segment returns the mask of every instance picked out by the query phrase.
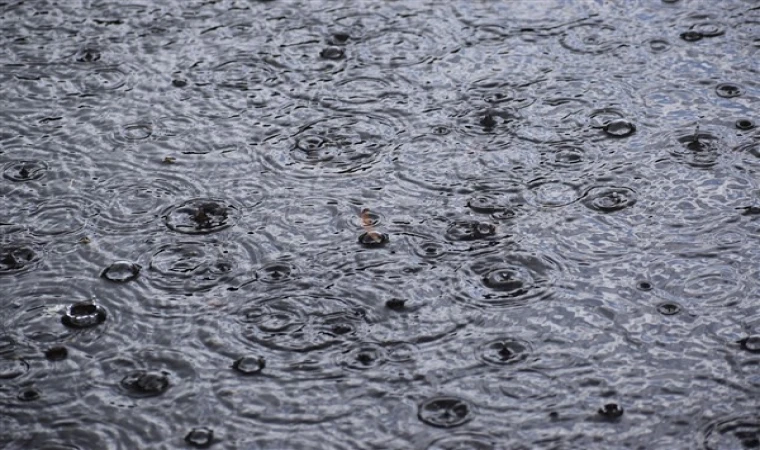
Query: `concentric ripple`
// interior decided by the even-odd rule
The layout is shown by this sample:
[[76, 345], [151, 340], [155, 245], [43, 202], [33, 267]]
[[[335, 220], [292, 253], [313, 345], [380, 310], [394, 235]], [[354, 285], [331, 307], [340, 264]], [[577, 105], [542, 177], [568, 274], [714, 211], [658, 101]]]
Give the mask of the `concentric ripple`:
[[43, 255], [42, 248], [37, 245], [28, 243], [2, 243], [0, 246], [0, 275], [16, 274], [34, 269], [42, 259]]
[[547, 256], [523, 252], [513, 252], [500, 256], [491, 256], [482, 258], [472, 263], [469, 269], [470, 275], [459, 280], [459, 290], [458, 297], [462, 301], [483, 306], [491, 306], [504, 307], [517, 306], [547, 298], [553, 294], [553, 285], [560, 269], [559, 264]]
[[717, 420], [707, 425], [701, 432], [702, 438], [701, 444], [705, 450], [720, 450], [729, 449], [736, 450], [760, 448], [760, 417], [751, 415], [726, 418]]
[[235, 225], [242, 213], [241, 208], [234, 202], [229, 200], [210, 198], [197, 198], [172, 207], [164, 215], [165, 223], [169, 229], [185, 234], [208, 234], [223, 230]]
[[675, 138], [676, 142], [669, 145], [670, 152], [673, 156], [691, 166], [699, 168], [707, 168], [713, 166], [718, 163], [721, 153], [725, 152], [721, 138], [714, 134], [707, 132], [700, 132], [698, 129], [692, 132], [686, 131]]
[[614, 27], [603, 24], [580, 24], [570, 28], [560, 39], [561, 45], [565, 48], [574, 52], [585, 54], [599, 54], [608, 52], [624, 44], [624, 41], [619, 40], [619, 33]]
[[463, 425], [473, 419], [473, 413], [472, 406], [465, 400], [457, 397], [449, 396], [441, 396], [428, 399], [419, 405], [418, 416], [421, 421], [429, 425], [441, 428], [452, 428]]
[[636, 202], [636, 195], [634, 191], [628, 188], [622, 187], [596, 187], [589, 190], [583, 199], [583, 204], [590, 209], [604, 213], [610, 213], [622, 210], [633, 206]]
[[238, 313], [238, 320], [242, 337], [251, 342], [276, 350], [307, 352], [327, 348], [339, 343], [356, 339], [364, 334], [366, 326], [364, 312], [357, 304], [348, 299], [324, 296], [290, 296], [267, 299], [246, 307]]
[[267, 149], [263, 150], [264, 162], [280, 173], [291, 173], [295, 171], [301, 176], [309, 177], [326, 175], [331, 176], [361, 173], [371, 169], [379, 162], [383, 153], [392, 147], [397, 135], [401, 130], [396, 128], [391, 121], [382, 117], [362, 116], [336, 116], [313, 122], [302, 127], [292, 135], [290, 139], [280, 142], [267, 144]]
[[532, 351], [531, 345], [527, 342], [510, 338], [498, 338], [489, 341], [481, 345], [478, 350], [478, 357], [483, 361], [489, 364], [496, 365], [503, 365], [514, 364], [524, 360], [529, 356]]
[[9, 180], [17, 182], [22, 182], [38, 180], [44, 177], [49, 168], [47, 163], [43, 161], [17, 161], [6, 164], [3, 172], [3, 177]]
[[202, 291], [231, 281], [235, 275], [244, 270], [241, 264], [256, 256], [251, 254], [243, 247], [234, 243], [212, 242], [195, 242], [189, 241], [161, 245], [152, 255], [149, 268], [145, 275], [160, 288], [188, 292]]

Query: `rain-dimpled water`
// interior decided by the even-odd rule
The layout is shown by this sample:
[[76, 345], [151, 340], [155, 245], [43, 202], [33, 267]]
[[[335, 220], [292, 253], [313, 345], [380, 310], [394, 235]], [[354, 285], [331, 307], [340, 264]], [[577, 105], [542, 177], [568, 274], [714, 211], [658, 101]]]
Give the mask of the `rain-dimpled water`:
[[0, 450], [48, 449], [476, 450], [563, 449], [731, 450], [760, 448], [760, 135], [756, 110], [760, 93], [760, 3], [756, 0], [165, 0], [7, 0], [0, 5]]

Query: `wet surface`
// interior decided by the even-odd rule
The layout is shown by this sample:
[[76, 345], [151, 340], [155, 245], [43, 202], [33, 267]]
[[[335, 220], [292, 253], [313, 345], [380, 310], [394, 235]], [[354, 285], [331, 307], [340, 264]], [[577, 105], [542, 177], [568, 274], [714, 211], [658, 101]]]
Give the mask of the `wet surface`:
[[0, 171], [0, 449], [178, 448], [283, 449], [610, 449], [760, 449], [760, 314], [757, 304], [760, 225], [760, 133], [757, 126], [760, 8], [755, 0], [508, 1], [145, 1], [42, 1], [0, 3]]

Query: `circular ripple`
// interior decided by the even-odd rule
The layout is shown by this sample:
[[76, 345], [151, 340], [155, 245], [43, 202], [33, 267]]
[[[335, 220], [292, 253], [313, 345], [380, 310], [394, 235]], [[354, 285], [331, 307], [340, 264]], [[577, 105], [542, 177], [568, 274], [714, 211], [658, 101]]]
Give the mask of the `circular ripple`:
[[719, 97], [726, 98], [732, 98], [740, 96], [743, 94], [743, 89], [739, 85], [731, 83], [722, 83], [716, 86], [716, 93]]
[[44, 177], [49, 168], [46, 162], [42, 161], [16, 161], [7, 164], [3, 171], [3, 175], [6, 179], [17, 182], [21, 182], [37, 180]]
[[338, 365], [347, 369], [359, 371], [363, 371], [375, 368], [386, 362], [388, 358], [385, 349], [378, 344], [365, 342], [356, 345], [346, 350], [341, 351], [337, 358]]
[[248, 341], [276, 350], [307, 352], [327, 348], [347, 340], [355, 340], [356, 336], [364, 333], [365, 318], [363, 310], [350, 300], [325, 296], [292, 296], [264, 300], [243, 309], [238, 315], [241, 335]]
[[583, 200], [583, 204], [590, 209], [600, 212], [607, 213], [615, 212], [633, 206], [636, 202], [636, 195], [634, 191], [628, 188], [620, 187], [595, 187], [588, 191]]
[[377, 164], [382, 153], [392, 145], [401, 130], [397, 130], [391, 122], [381, 117], [359, 116], [337, 116], [313, 122], [300, 128], [289, 140], [268, 145], [269, 150], [262, 152], [266, 164], [271, 166], [279, 173], [292, 173], [295, 169], [298, 176], [344, 175], [364, 172], [371, 169]]
[[211, 242], [207, 243], [199, 242], [179, 242], [160, 246], [153, 254], [150, 263], [150, 271], [146, 274], [157, 286], [164, 289], [190, 292], [206, 290], [229, 281], [239, 272], [238, 267], [241, 262], [246, 262], [251, 258], [255, 258], [238, 245], [231, 243]]
[[509, 338], [500, 338], [484, 343], [478, 350], [478, 357], [486, 363], [496, 365], [504, 365], [517, 363], [526, 359], [532, 350], [529, 343]]
[[622, 119], [618, 119], [610, 122], [604, 126], [604, 131], [608, 136], [616, 138], [622, 138], [630, 136], [637, 130], [634, 124], [626, 120]]
[[570, 205], [579, 199], [580, 195], [578, 187], [574, 184], [562, 181], [540, 179], [529, 183], [530, 194], [529, 200], [534, 206], [551, 207], [560, 207]]
[[154, 134], [154, 125], [149, 122], [135, 122], [137, 123], [132, 123], [122, 126], [115, 132], [113, 137], [116, 142], [128, 144], [135, 143], [149, 139]]
[[77, 82], [78, 87], [81, 92], [87, 94], [114, 91], [124, 88], [127, 84], [129, 80], [128, 74], [123, 70], [118, 67], [101, 67], [88, 72], [81, 75]]
[[35, 244], [15, 243], [4, 243], [0, 245], [0, 275], [4, 275], [15, 274], [28, 271], [34, 269], [42, 259], [43, 254], [41, 248]]
[[691, 166], [701, 168], [711, 167], [717, 163], [721, 154], [723, 143], [719, 137], [708, 132], [701, 132], [697, 131], [685, 132], [676, 137], [676, 144], [668, 146], [672, 155]]
[[705, 450], [721, 450], [730, 449], [734, 450], [749, 449], [757, 449], [760, 445], [760, 417], [751, 415], [720, 419], [709, 424], [702, 430], [702, 444]]
[[120, 382], [121, 387], [127, 395], [138, 398], [151, 397], [157, 396], [162, 394], [170, 388], [169, 373], [164, 371], [136, 370], [127, 374]]
[[563, 47], [574, 52], [585, 54], [598, 54], [605, 53], [618, 47], [625, 43], [618, 40], [620, 34], [614, 27], [602, 24], [581, 24], [572, 27], [560, 38], [560, 42]]
[[435, 440], [428, 445], [427, 450], [494, 450], [497, 448], [495, 439], [487, 435], [468, 433], [463, 433], [443, 437]]
[[138, 264], [128, 261], [116, 261], [103, 270], [101, 277], [113, 282], [122, 283], [134, 280], [138, 277], [141, 268]]
[[233, 201], [211, 198], [199, 198], [187, 201], [171, 208], [164, 215], [165, 223], [169, 229], [185, 234], [207, 234], [217, 232], [233, 226], [237, 222], [242, 211]]
[[298, 268], [291, 263], [284, 261], [276, 261], [266, 264], [257, 271], [257, 279], [267, 283], [286, 283], [293, 280], [297, 276]]
[[552, 286], [559, 268], [559, 264], [545, 256], [521, 252], [513, 252], [500, 257], [494, 256], [483, 258], [471, 264], [469, 277], [462, 277], [458, 280], [461, 300], [468, 303], [473, 303], [484, 306], [516, 306], [546, 298], [552, 295], [553, 291]]
[[445, 396], [431, 398], [419, 405], [418, 416], [421, 421], [429, 425], [441, 428], [451, 428], [460, 426], [472, 420], [472, 406], [466, 401], [457, 397]]
[[599, 150], [587, 144], [582, 145], [576, 145], [560, 144], [555, 146], [551, 147], [549, 151], [542, 152], [543, 162], [553, 170], [572, 171], [584, 171], [589, 170], [598, 159], [599, 155]]
[[691, 310], [701, 308], [733, 306], [742, 302], [745, 298], [746, 285], [739, 271], [733, 265], [706, 258], [698, 258], [694, 257], [667, 260], [651, 265], [649, 278], [655, 285], [679, 299], [682, 304], [687, 301], [692, 304], [686, 306]]
[[470, 241], [489, 238], [496, 235], [496, 226], [490, 223], [474, 221], [458, 221], [451, 224], [447, 229], [445, 233], [447, 240], [452, 241]]
[[37, 236], [56, 236], [72, 234], [81, 231], [91, 218], [96, 217], [100, 212], [101, 206], [81, 196], [64, 197], [60, 196], [37, 205], [36, 209], [31, 212], [29, 219], [31, 233]]
[[432, 30], [425, 24], [427, 23], [417, 24], [414, 30], [391, 28], [381, 29], [365, 38], [363, 45], [355, 51], [357, 59], [360, 63], [375, 66], [391, 67], [410, 66], [424, 63], [444, 54], [448, 51], [446, 43], [453, 42], [441, 38], [441, 32], [446, 32], [440, 29]]
[[29, 365], [25, 360], [14, 358], [0, 358], [0, 380], [10, 380], [19, 378], [29, 371]]

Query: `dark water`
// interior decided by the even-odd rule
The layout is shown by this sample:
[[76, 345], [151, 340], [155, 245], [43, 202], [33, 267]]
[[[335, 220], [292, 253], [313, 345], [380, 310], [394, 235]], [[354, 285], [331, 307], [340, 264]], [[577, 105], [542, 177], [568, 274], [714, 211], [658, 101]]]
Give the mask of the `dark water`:
[[760, 449], [760, 327], [758, 267], [760, 260], [760, 135], [756, 129], [760, 63], [760, 4], [757, 0], [503, 1], [252, 1], [8, 1], [0, 3], [0, 224], [0, 448], [5, 449], [467, 449]]

